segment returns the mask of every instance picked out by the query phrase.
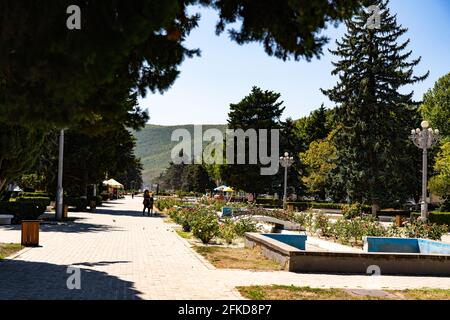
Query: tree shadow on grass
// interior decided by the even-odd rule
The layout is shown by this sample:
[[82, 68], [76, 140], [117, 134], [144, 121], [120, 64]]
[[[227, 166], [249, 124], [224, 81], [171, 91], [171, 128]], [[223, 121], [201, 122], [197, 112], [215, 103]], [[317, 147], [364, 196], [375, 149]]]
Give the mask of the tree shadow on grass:
[[0, 300], [98, 300], [102, 299], [109, 300], [134, 300], [141, 299], [139, 296], [140, 292], [135, 289], [133, 282], [123, 280], [109, 274], [95, 270], [80, 268], [80, 279], [81, 289], [76, 289], [70, 290], [67, 286], [67, 280], [71, 277], [69, 284], [74, 284], [73, 278], [74, 272], [67, 272], [68, 265], [57, 265], [46, 263], [15, 260], [6, 260], [0, 263]]

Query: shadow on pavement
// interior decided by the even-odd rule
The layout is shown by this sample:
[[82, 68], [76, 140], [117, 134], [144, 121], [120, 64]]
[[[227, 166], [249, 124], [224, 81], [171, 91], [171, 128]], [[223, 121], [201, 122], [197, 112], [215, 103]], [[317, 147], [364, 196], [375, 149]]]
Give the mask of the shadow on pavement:
[[[113, 210], [97, 208], [96, 213], [93, 214], [97, 214], [113, 215], [124, 216], [130, 216], [143, 217], [143, 215], [142, 211], [138, 210]], [[164, 218], [164, 216], [158, 214], [156, 215], [151, 216], [148, 218]], [[147, 217], [149, 216], [144, 216]]]
[[71, 265], [76, 266], [85, 266], [90, 267], [101, 266], [105, 266], [113, 264], [119, 264], [130, 263], [130, 261], [99, 261], [101, 262], [97, 262], [93, 263], [89, 262], [77, 263]]
[[[52, 232], [75, 233], [80, 233], [101, 232], [116, 231], [120, 231], [121, 229], [117, 227], [106, 225], [85, 223], [69, 222], [64, 222], [57, 224], [51, 224], [41, 223], [40, 228], [40, 232]], [[6, 225], [0, 227], [0, 230], [21, 230], [21, 225]]]
[[36, 262], [31, 262], [15, 260], [7, 260], [0, 263], [0, 300], [6, 300], [15, 299], [22, 300], [26, 299], [37, 300], [97, 300], [101, 299], [114, 300], [136, 300], [141, 298], [137, 295], [142, 294], [134, 288], [133, 282], [125, 281], [116, 277], [103, 272], [88, 269], [80, 268], [80, 281], [81, 289], [68, 290], [67, 283], [70, 276], [69, 284], [73, 284], [73, 271], [68, 273], [67, 266]]

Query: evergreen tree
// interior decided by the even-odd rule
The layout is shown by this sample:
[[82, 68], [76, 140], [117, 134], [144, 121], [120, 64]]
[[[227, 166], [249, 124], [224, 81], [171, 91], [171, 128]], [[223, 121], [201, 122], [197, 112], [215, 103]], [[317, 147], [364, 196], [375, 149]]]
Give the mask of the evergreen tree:
[[297, 120], [297, 125], [299, 133], [300, 134], [304, 144], [302, 151], [305, 151], [313, 141], [326, 138], [331, 130], [329, 122], [329, 115], [332, 111], [326, 109], [323, 103], [320, 108], [311, 112], [309, 116]]
[[125, 189], [132, 190], [130, 189], [138, 190], [143, 184], [143, 180], [142, 176], [143, 166], [139, 158], [130, 159], [129, 162], [122, 172], [117, 174], [117, 181], [123, 184]]
[[35, 163], [40, 152], [40, 149], [44, 142], [44, 133], [39, 130], [21, 127], [23, 126], [11, 125], [0, 122], [0, 192], [4, 190], [8, 183], [22, 173], [30, 169]]
[[[280, 118], [284, 110], [282, 106], [283, 102], [279, 102], [280, 94], [270, 91], [264, 91], [257, 87], [253, 87], [251, 93], [238, 103], [230, 105], [228, 124], [229, 129], [241, 129], [245, 131], [249, 129], [255, 129], [258, 135], [258, 144], [259, 142], [259, 136], [258, 129], [264, 129], [268, 130], [267, 138], [269, 153], [271, 140], [270, 129], [281, 129]], [[225, 183], [235, 188], [256, 194], [271, 190], [273, 176], [265, 175], [261, 175], [261, 164], [249, 164], [249, 142], [247, 138], [245, 143], [246, 157], [246, 164], [237, 164], [236, 158], [233, 164], [227, 164], [221, 167], [221, 176]], [[259, 146], [257, 146], [258, 152], [259, 155]]]
[[378, 0], [369, 4], [379, 5], [381, 23], [379, 28], [370, 28], [366, 25], [372, 13], [362, 9], [347, 24], [347, 33], [341, 41], [337, 41], [337, 49], [330, 52], [341, 59], [334, 63], [335, 68], [333, 74], [339, 76], [339, 81], [332, 90], [322, 90], [331, 100], [339, 105], [335, 119], [342, 125], [342, 129], [335, 135], [335, 145], [337, 149], [337, 167], [333, 176], [334, 187], [345, 191], [349, 200], [372, 203], [373, 212], [383, 205], [401, 202], [411, 195], [408, 184], [416, 183], [418, 173], [414, 164], [411, 142], [407, 139], [415, 117], [417, 104], [412, 100], [413, 92], [403, 94], [398, 91], [403, 86], [423, 80], [429, 75], [413, 76], [413, 67], [420, 63], [420, 58], [408, 61], [412, 51], [404, 52], [410, 40], [400, 44], [398, 39], [408, 31], [397, 23], [396, 16], [390, 14], [387, 1]]
[[[140, 162], [134, 154], [135, 139], [128, 129], [118, 127], [114, 130], [93, 136], [74, 129], [67, 130], [65, 136], [65, 150], [63, 180], [67, 194], [71, 196], [84, 196], [88, 195], [88, 186], [94, 184], [100, 185], [106, 176], [118, 180], [128, 188], [133, 179], [138, 187], [140, 182], [141, 168]], [[53, 132], [47, 135], [45, 142], [45, 147], [41, 149], [39, 161], [33, 170], [46, 178], [47, 192], [51, 194], [55, 193], [56, 177], [58, 165], [58, 132]]]
[[185, 169], [183, 177], [183, 181], [182, 190], [188, 192], [192, 192], [205, 193], [206, 190], [212, 190], [214, 185], [208, 173], [202, 165], [196, 164], [189, 164]]
[[168, 190], [173, 190], [175, 191], [182, 190], [186, 168], [187, 164], [175, 164], [171, 162], [166, 170], [161, 174], [157, 180], [158, 185], [159, 184], [161, 189]]
[[[280, 156], [286, 152], [294, 158], [294, 162], [288, 170], [288, 179], [287, 183], [288, 189], [288, 195], [292, 192], [298, 195], [304, 194], [304, 186], [302, 182], [299, 178], [304, 171], [304, 167], [299, 157], [299, 154], [302, 150], [303, 140], [295, 121], [289, 118], [285, 121], [281, 122], [280, 137]], [[275, 192], [282, 196], [284, 189], [284, 169], [278, 172], [272, 179], [272, 187], [270, 192]]]

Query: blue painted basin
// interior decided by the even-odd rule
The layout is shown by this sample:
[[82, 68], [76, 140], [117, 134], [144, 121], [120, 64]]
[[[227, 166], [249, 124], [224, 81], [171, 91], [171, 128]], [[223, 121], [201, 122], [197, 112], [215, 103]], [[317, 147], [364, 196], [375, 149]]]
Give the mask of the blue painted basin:
[[400, 238], [378, 237], [367, 237], [366, 240], [367, 252], [384, 252], [407, 253], [435, 254], [450, 254], [450, 244], [442, 243], [442, 242], [425, 239], [415, 238]]
[[301, 250], [305, 250], [306, 243], [307, 237], [306, 235], [284, 234], [279, 234], [265, 233], [267, 234], [262, 234], [262, 235], [276, 240]]
[[229, 207], [222, 207], [222, 218], [227, 217], [231, 217], [233, 213], [233, 208]]

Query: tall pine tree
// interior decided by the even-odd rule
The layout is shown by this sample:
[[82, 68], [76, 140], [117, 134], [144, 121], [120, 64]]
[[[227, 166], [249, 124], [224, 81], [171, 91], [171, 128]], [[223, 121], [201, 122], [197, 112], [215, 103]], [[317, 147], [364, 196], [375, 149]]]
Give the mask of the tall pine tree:
[[342, 129], [335, 135], [337, 151], [337, 167], [333, 174], [334, 189], [345, 191], [348, 200], [368, 203], [372, 204], [373, 212], [377, 211], [380, 205], [389, 205], [402, 202], [412, 195], [410, 185], [416, 182], [418, 173], [414, 164], [414, 155], [408, 137], [410, 129], [415, 126], [417, 104], [412, 100], [413, 92], [403, 94], [398, 91], [403, 86], [423, 80], [429, 75], [413, 76], [413, 68], [419, 63], [420, 59], [409, 60], [412, 51], [404, 52], [410, 40], [400, 43], [400, 39], [408, 30], [397, 24], [396, 16], [391, 14], [388, 7], [388, 1], [379, 0], [370, 2], [380, 7], [380, 27], [371, 28], [368, 22], [373, 14], [366, 8], [361, 9], [352, 19], [346, 22], [347, 33], [341, 41], [337, 41], [337, 49], [330, 52], [341, 59], [334, 63], [335, 68], [332, 74], [340, 76], [336, 86], [330, 90], [322, 90], [329, 98], [339, 106], [336, 113], [336, 120], [342, 125]]
[[[233, 130], [242, 129], [243, 131], [252, 130], [256, 131], [258, 138], [256, 149], [258, 150], [257, 155], [260, 155], [259, 147], [260, 137], [258, 129], [263, 129], [267, 130], [267, 150], [271, 150], [270, 142], [272, 138], [270, 130], [275, 129], [281, 129], [280, 119], [284, 110], [283, 101], [279, 101], [281, 95], [275, 92], [261, 89], [255, 86], [249, 95], [236, 104], [230, 104], [230, 111], [228, 115], [228, 128]], [[256, 195], [265, 192], [270, 192], [272, 188], [273, 176], [269, 175], [261, 175], [261, 168], [268, 166], [260, 164], [258, 158], [258, 164], [249, 164], [249, 157], [250, 143], [249, 139], [245, 138], [245, 164], [237, 164], [237, 139], [234, 137], [235, 147], [234, 164], [226, 164], [220, 167], [220, 174], [224, 182], [233, 187]], [[227, 136], [227, 140], [234, 138]]]

